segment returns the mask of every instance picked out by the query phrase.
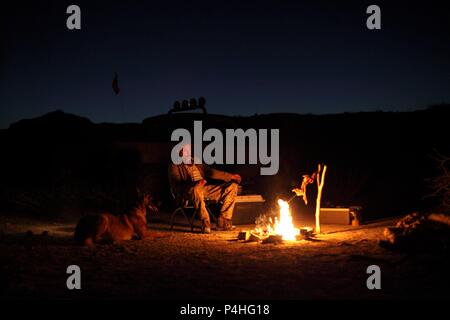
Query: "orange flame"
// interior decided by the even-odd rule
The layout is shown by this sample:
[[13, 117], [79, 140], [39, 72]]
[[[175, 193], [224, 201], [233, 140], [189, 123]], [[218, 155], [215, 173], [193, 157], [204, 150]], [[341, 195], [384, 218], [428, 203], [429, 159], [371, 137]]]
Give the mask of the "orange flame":
[[283, 200], [279, 199], [278, 204], [280, 208], [280, 214], [279, 219], [276, 220], [274, 226], [274, 233], [282, 236], [282, 240], [296, 240], [296, 236], [300, 234], [300, 230], [294, 227], [293, 220], [290, 210], [288, 202]]

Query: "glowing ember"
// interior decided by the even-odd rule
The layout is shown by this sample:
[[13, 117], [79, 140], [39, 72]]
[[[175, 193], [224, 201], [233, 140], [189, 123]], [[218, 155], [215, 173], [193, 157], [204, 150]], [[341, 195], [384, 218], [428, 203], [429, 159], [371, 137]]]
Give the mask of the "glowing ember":
[[290, 210], [289, 205], [286, 201], [279, 199], [278, 204], [280, 207], [280, 215], [279, 220], [277, 219], [274, 226], [274, 230], [275, 234], [281, 235], [283, 240], [296, 240], [296, 236], [299, 235], [300, 231], [299, 229], [294, 227], [293, 223], [293, 219]]

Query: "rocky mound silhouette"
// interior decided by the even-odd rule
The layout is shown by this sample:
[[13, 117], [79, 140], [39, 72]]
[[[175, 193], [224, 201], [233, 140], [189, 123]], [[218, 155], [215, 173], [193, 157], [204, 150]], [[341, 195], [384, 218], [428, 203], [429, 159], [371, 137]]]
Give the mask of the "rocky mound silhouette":
[[[0, 139], [3, 149], [0, 165], [2, 179], [0, 183], [0, 211], [32, 209], [35, 214], [52, 211], [56, 214], [68, 206], [80, 212], [93, 202], [91, 198], [110, 199], [115, 207], [126, 200], [126, 194], [138, 185], [146, 188], [162, 201], [170, 206], [170, 196], [167, 181], [167, 164], [171, 147], [174, 143], [170, 141], [172, 131], [177, 128], [193, 128], [193, 120], [202, 120], [203, 130], [210, 128], [224, 129], [229, 128], [280, 128], [280, 170], [276, 176], [260, 176], [258, 165], [227, 165], [222, 168], [240, 173], [244, 178], [247, 189], [263, 194], [267, 199], [290, 196], [290, 190], [300, 182], [302, 174], [311, 173], [319, 162], [327, 163], [329, 170], [324, 191], [324, 205], [363, 205], [366, 217], [372, 218], [409, 213], [410, 211], [432, 206], [434, 202], [423, 197], [430, 192], [427, 180], [437, 173], [436, 164], [432, 158], [434, 149], [449, 155], [448, 133], [449, 105], [441, 105], [413, 112], [373, 112], [320, 115], [285, 114], [279, 113], [244, 117], [191, 113], [158, 115], [144, 119], [142, 123], [116, 124], [107, 123], [95, 124], [85, 118], [57, 111], [32, 119], [23, 120], [11, 125], [9, 129], [0, 131]], [[292, 204], [306, 210], [301, 204]]]

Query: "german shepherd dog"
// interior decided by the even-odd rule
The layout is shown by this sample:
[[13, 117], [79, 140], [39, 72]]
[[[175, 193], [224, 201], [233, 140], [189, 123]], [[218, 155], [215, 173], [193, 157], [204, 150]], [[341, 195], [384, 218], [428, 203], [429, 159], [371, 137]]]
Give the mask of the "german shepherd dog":
[[118, 241], [131, 240], [135, 235], [142, 240], [150, 237], [147, 227], [147, 220], [146, 215], [147, 209], [158, 213], [158, 208], [152, 204], [150, 196], [139, 193], [139, 200], [136, 206], [129, 213], [120, 215], [114, 215], [110, 213], [94, 214], [88, 214], [80, 219], [76, 227], [74, 235], [75, 242], [80, 245], [91, 245], [94, 243], [112, 243]]

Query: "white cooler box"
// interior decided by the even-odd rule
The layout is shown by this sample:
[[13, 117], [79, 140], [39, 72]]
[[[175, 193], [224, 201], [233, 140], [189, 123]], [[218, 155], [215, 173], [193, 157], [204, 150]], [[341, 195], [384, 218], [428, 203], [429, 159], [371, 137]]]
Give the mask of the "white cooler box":
[[320, 223], [327, 224], [340, 224], [347, 225], [351, 224], [351, 221], [350, 208], [321, 208], [320, 211]]

